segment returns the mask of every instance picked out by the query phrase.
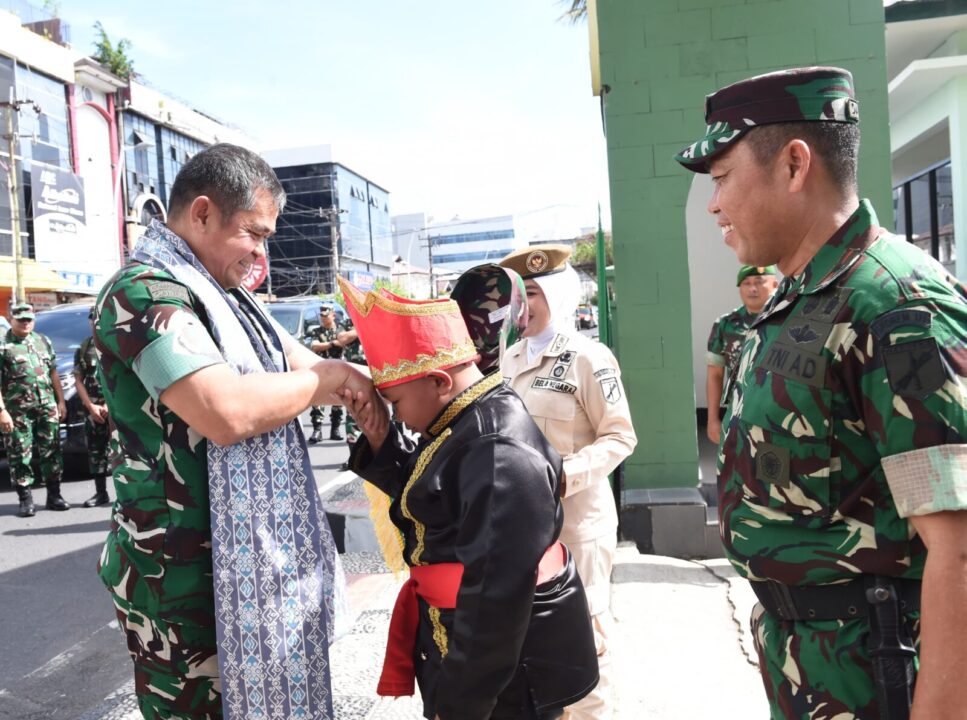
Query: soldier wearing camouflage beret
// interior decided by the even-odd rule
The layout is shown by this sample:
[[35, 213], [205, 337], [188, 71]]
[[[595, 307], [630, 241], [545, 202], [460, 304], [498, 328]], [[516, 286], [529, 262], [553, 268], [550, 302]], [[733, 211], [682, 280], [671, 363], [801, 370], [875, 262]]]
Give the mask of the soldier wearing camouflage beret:
[[35, 480], [31, 461], [36, 460], [47, 490], [46, 507], [51, 510], [62, 511], [71, 508], [60, 494], [63, 462], [59, 440], [59, 424], [66, 416], [66, 409], [54, 351], [49, 338], [34, 331], [35, 314], [32, 305], [20, 302], [11, 308], [12, 325], [0, 343], [0, 389], [2, 393], [0, 404], [0, 430], [4, 433], [12, 483], [18, 493], [20, 517], [29, 517], [35, 514], [31, 486]]
[[967, 706], [967, 687], [951, 673], [967, 664], [967, 568], [964, 561], [967, 527], [967, 289], [927, 254], [880, 227], [870, 202], [858, 198], [856, 179], [859, 113], [850, 72], [836, 68], [802, 68], [756, 77], [719, 90], [706, 100], [706, 136], [683, 150], [677, 159], [690, 170], [710, 173], [716, 187], [708, 207], [741, 262], [756, 265], [776, 264], [786, 279], [751, 326], [729, 395], [719, 459], [720, 521], [725, 549], [736, 571], [749, 579], [759, 599], [752, 620], [761, 673], [774, 718], [960, 718]]
[[742, 303], [738, 308], [719, 317], [714, 323], [708, 340], [706, 357], [707, 363], [706, 392], [708, 407], [707, 437], [714, 445], [719, 443], [721, 427], [721, 405], [724, 405], [723, 390], [727, 377], [733, 373], [749, 327], [778, 285], [774, 266], [759, 266], [743, 265], [737, 274], [737, 285]]

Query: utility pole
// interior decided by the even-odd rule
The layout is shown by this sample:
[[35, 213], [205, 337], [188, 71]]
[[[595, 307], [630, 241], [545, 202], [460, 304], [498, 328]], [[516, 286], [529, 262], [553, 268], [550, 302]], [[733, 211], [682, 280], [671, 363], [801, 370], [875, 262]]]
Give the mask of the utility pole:
[[435, 282], [433, 263], [433, 253], [432, 249], [434, 240], [436, 236], [432, 236], [427, 232], [425, 236], [427, 244], [430, 279], [430, 298], [436, 298], [437, 294], [436, 281]]
[[339, 209], [334, 206], [327, 208], [319, 208], [319, 215], [328, 220], [330, 230], [331, 248], [331, 284], [330, 291], [333, 295], [338, 292], [338, 284], [336, 279], [338, 274], [339, 266], [339, 260], [338, 245], [340, 237], [338, 215], [348, 211], [344, 209]]
[[6, 101], [0, 102], [0, 106], [6, 110], [7, 118], [7, 132], [3, 137], [7, 140], [8, 160], [8, 189], [11, 212], [13, 240], [12, 245], [12, 251], [15, 268], [15, 285], [12, 295], [12, 304], [25, 302], [26, 298], [23, 278], [22, 257], [22, 243], [20, 229], [19, 187], [17, 182], [16, 149], [19, 134], [14, 131], [13, 116], [14, 112], [19, 113], [24, 105], [32, 106], [33, 111], [39, 115], [42, 111], [40, 105], [28, 99]]
[[596, 237], [597, 272], [598, 292], [598, 310], [599, 338], [602, 343], [611, 347], [610, 316], [610, 300], [608, 292], [606, 269], [606, 252], [603, 231], [601, 221], [600, 203], [598, 209], [598, 229]]

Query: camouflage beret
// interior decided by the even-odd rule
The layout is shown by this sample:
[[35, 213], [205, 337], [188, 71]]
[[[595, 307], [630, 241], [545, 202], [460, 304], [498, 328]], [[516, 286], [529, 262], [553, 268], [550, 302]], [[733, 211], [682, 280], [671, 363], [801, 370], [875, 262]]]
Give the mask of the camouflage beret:
[[851, 72], [833, 67], [808, 67], [790, 69], [758, 76], [729, 85], [706, 97], [705, 105], [706, 133], [703, 138], [683, 149], [676, 157], [677, 161], [693, 172], [707, 173], [709, 161], [742, 137], [747, 131], [756, 126], [789, 122], [835, 122], [855, 124], [859, 122], [859, 112]]
[[466, 270], [456, 281], [450, 296], [459, 306], [471, 337], [479, 355], [478, 368], [486, 374], [499, 366], [501, 351], [516, 342], [526, 328], [527, 318], [527, 308], [526, 293], [522, 279], [514, 270], [494, 264], [486, 264]]
[[563, 271], [572, 252], [570, 246], [559, 244], [543, 244], [525, 247], [510, 253], [499, 262], [501, 266], [512, 269], [525, 279], [530, 279]]
[[754, 276], [775, 276], [777, 273], [775, 266], [757, 266], [743, 265], [739, 271], [737, 277], [736, 285], [739, 286], [746, 278]]
[[22, 303], [11, 306], [11, 317], [15, 319], [32, 319], [35, 317], [34, 313], [34, 309], [32, 305], [27, 303]]

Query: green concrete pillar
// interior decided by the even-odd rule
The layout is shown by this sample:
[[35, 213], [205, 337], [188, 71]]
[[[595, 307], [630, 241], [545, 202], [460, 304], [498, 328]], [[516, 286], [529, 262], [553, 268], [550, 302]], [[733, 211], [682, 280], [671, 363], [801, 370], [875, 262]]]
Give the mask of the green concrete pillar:
[[674, 162], [673, 154], [702, 134], [704, 96], [721, 86], [753, 75], [795, 65], [832, 64], [850, 68], [857, 82], [861, 113], [861, 193], [872, 198], [884, 225], [892, 227], [892, 213], [883, 6], [880, 0], [590, 0], [593, 60], [603, 88], [615, 259], [615, 287], [620, 306], [615, 329], [623, 375], [639, 440], [637, 451], [625, 464], [625, 487], [632, 489], [691, 488], [699, 481], [692, 350], [685, 208], [692, 177]]

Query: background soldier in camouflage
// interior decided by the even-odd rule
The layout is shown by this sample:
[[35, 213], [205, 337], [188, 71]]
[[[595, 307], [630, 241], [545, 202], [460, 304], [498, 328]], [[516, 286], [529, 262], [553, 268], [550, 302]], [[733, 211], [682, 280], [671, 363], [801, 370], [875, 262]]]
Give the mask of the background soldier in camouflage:
[[720, 90], [706, 99], [707, 135], [677, 157], [690, 170], [710, 173], [716, 187], [709, 208], [741, 263], [775, 264], [786, 277], [749, 332], [729, 399], [719, 460], [720, 518], [723, 542], [734, 568], [750, 580], [760, 600], [752, 619], [762, 675], [774, 718], [905, 718], [915, 677], [912, 717], [918, 720], [961, 717], [967, 704], [967, 687], [953, 669], [967, 666], [967, 565], [967, 310], [967, 289], [930, 257], [879, 226], [872, 206], [857, 196], [858, 111], [850, 73], [836, 68], [807, 68], [764, 75]]
[[743, 304], [734, 310], [719, 317], [713, 325], [707, 344], [707, 367], [706, 390], [708, 407], [707, 438], [718, 446], [721, 431], [720, 406], [724, 406], [723, 390], [727, 377], [734, 373], [747, 330], [778, 285], [774, 266], [758, 267], [744, 264], [737, 274], [737, 286]]
[[[339, 343], [344, 349], [343, 359], [354, 364], [365, 366], [366, 362], [365, 353], [351, 318], [347, 317], [343, 325], [343, 331], [338, 334], [337, 339]], [[357, 423], [351, 413], [346, 412], [346, 442], [351, 454], [351, 452], [360, 435]], [[341, 465], [341, 470], [349, 470], [348, 460]]]
[[19, 498], [19, 516], [25, 517], [33, 516], [35, 511], [31, 487], [34, 481], [33, 460], [37, 460], [41, 476], [47, 487], [46, 508], [61, 511], [70, 508], [60, 493], [63, 465], [59, 439], [59, 422], [66, 417], [66, 407], [56, 366], [56, 357], [49, 339], [34, 331], [34, 313], [31, 304], [18, 304], [11, 309], [12, 327], [5, 334], [0, 350], [0, 388], [3, 398], [0, 413], [0, 431], [5, 433], [6, 448], [11, 477]]
[[[75, 352], [73, 372], [76, 383], [76, 391], [88, 414], [85, 420], [85, 430], [89, 468], [95, 484], [95, 494], [83, 503], [87, 508], [109, 504], [111, 501], [106, 488], [106, 476], [110, 471], [109, 452], [112, 430], [112, 426], [97, 374], [98, 360], [92, 336], [84, 339]], [[93, 321], [94, 311], [92, 307], [88, 320]]]
[[[306, 343], [312, 351], [323, 358], [334, 359], [342, 358], [344, 349], [338, 339], [340, 329], [335, 320], [335, 314], [330, 306], [322, 306], [319, 311], [320, 325], [311, 327], [306, 333]], [[315, 443], [322, 441], [322, 431], [324, 415], [324, 406], [313, 406], [310, 412], [310, 417], [313, 430], [308, 442]], [[330, 440], [342, 440], [344, 436], [340, 432], [340, 427], [343, 417], [343, 410], [341, 406], [330, 406]]]

